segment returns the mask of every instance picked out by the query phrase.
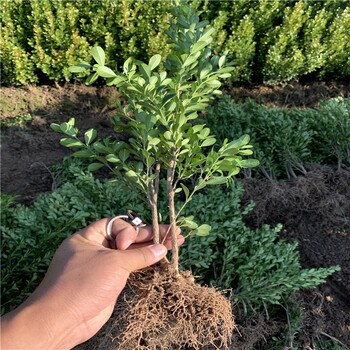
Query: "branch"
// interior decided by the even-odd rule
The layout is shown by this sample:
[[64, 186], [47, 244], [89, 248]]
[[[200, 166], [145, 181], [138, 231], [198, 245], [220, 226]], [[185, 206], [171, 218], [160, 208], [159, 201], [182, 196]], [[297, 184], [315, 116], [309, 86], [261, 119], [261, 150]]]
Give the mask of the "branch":
[[155, 167], [155, 174], [157, 175], [155, 179], [151, 181], [151, 195], [152, 193], [151, 202], [152, 220], [153, 232], [154, 236], [153, 240], [155, 244], [159, 244], [160, 242], [159, 222], [158, 219], [158, 201], [159, 185], [160, 163], [157, 163]]
[[176, 234], [176, 222], [175, 205], [174, 196], [175, 196], [173, 184], [175, 172], [176, 164], [176, 157], [174, 156], [169, 163], [169, 167], [167, 171], [167, 182], [168, 204], [170, 220], [170, 231], [172, 239], [172, 264], [176, 272], [178, 272], [179, 249], [178, 246]]

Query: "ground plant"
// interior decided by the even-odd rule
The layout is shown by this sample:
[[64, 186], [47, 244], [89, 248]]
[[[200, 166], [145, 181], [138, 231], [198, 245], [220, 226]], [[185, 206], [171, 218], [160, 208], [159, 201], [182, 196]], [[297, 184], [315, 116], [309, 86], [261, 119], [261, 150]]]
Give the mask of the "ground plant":
[[[108, 85], [116, 85], [127, 102], [120, 106], [118, 115], [113, 118], [114, 131], [128, 133], [128, 142], [112, 139], [96, 140], [97, 134], [93, 128], [85, 132], [83, 142], [79, 138], [74, 118], [65, 123], [52, 125], [53, 129], [66, 135], [61, 141], [62, 145], [77, 149], [74, 156], [92, 159], [88, 169], [92, 171], [105, 166], [132, 191], [136, 191], [151, 210], [155, 244], [162, 242], [159, 232], [159, 206], [158, 202], [160, 182], [165, 180], [168, 205], [170, 226], [167, 234], [172, 236], [172, 252], [170, 264], [163, 265], [159, 271], [153, 269], [150, 277], [135, 278], [135, 288], [141, 292], [135, 300], [144, 299], [144, 303], [136, 303], [130, 314], [130, 323], [136, 323], [133, 327], [129, 324], [126, 329], [135, 329], [124, 333], [122, 342], [134, 348], [142, 347], [141, 338], [149, 344], [149, 348], [162, 344], [163, 349], [172, 346], [184, 347], [189, 345], [196, 348], [206, 345], [228, 346], [233, 326], [230, 303], [213, 289], [204, 288], [194, 284], [188, 272], [179, 273], [179, 253], [176, 236], [176, 227], [181, 227], [190, 235], [207, 236], [211, 227], [207, 223], [197, 224], [193, 216], [183, 216], [184, 209], [197, 192], [208, 186], [231, 183], [240, 170], [258, 165], [258, 161], [254, 159], [243, 159], [253, 153], [249, 135], [244, 135], [230, 143], [226, 138], [221, 146], [215, 148], [216, 140], [204, 124], [195, 124], [199, 112], [207, 107], [214, 95], [220, 94], [221, 79], [228, 78], [233, 68], [226, 61], [226, 55], [218, 56], [212, 55], [210, 47], [214, 30], [206, 21], [201, 21], [193, 8], [182, 3], [175, 6], [167, 33], [171, 50], [165, 61], [165, 70], [158, 70], [162, 57], [158, 54], [152, 56], [148, 63], [130, 58], [123, 64], [123, 72], [116, 72], [105, 65], [105, 53], [99, 45], [93, 48], [92, 55], [97, 64], [92, 66], [85, 62], [79, 63], [69, 69], [77, 74], [92, 70], [92, 74], [86, 80], [90, 84], [100, 77], [105, 78]], [[150, 323], [147, 315], [158, 303], [160, 311]], [[175, 194], [181, 195], [186, 199], [181, 208], [175, 207]], [[142, 291], [150, 284], [154, 289], [145, 296]], [[168, 346], [164, 341], [162, 333], [168, 334]], [[192, 314], [191, 307], [201, 311], [197, 314]], [[160, 287], [167, 296], [161, 299]], [[169, 309], [168, 303], [175, 304]], [[145, 337], [145, 326], [148, 331]]]
[[291, 178], [296, 178], [297, 174], [303, 174], [307, 172], [306, 168], [308, 163], [315, 163], [334, 166], [339, 169], [350, 166], [350, 99], [340, 97], [321, 102], [317, 108], [296, 108], [290, 109], [274, 107], [268, 108], [249, 99], [240, 103], [235, 103], [230, 95], [219, 96], [216, 106], [209, 106], [203, 118], [216, 136], [221, 141], [227, 138], [234, 138], [241, 134], [249, 134], [255, 146], [255, 154], [261, 165], [253, 171], [270, 179]]
[[[305, 288], [312, 288], [320, 283], [338, 268], [310, 269], [302, 269], [299, 262], [300, 257], [295, 244], [277, 238], [280, 226], [273, 228], [266, 225], [255, 230], [248, 228], [244, 222], [244, 218], [253, 208], [254, 204], [242, 205], [241, 198], [244, 192], [241, 184], [237, 183], [228, 189], [224, 188], [209, 187], [193, 198], [185, 209], [185, 214], [192, 214], [201, 222], [210, 222], [212, 227], [210, 235], [205, 239], [199, 236], [189, 238], [180, 253], [180, 263], [182, 270], [191, 270], [201, 284], [218, 286], [222, 289], [232, 288], [232, 300], [244, 310], [248, 316], [265, 308], [273, 318], [273, 305], [283, 304], [295, 291]], [[31, 206], [14, 205], [15, 198], [5, 195], [1, 196], [1, 223], [2, 239], [1, 243], [2, 263], [1, 283], [2, 305], [2, 314], [19, 305], [36, 287], [42, 279], [55, 251], [63, 240], [73, 232], [104, 216], [112, 216], [126, 211], [131, 206], [147, 221], [151, 221], [152, 215], [139, 199], [135, 191], [126, 191], [122, 184], [109, 181], [98, 181], [86, 168], [87, 162], [70, 157], [52, 169], [53, 173], [58, 175], [56, 191], [37, 198]], [[161, 196], [159, 200], [160, 213], [166, 223], [169, 215], [166, 209], [167, 205], [166, 196]], [[163, 181], [160, 185], [162, 193], [166, 193], [166, 185]], [[181, 208], [184, 203], [184, 198], [177, 201], [177, 207]], [[107, 326], [112, 328], [116, 320], [112, 318]], [[281, 334], [278, 340], [283, 343], [284, 339]], [[88, 344], [87, 349], [97, 348]], [[113, 344], [111, 339], [106, 337], [109, 342]]]

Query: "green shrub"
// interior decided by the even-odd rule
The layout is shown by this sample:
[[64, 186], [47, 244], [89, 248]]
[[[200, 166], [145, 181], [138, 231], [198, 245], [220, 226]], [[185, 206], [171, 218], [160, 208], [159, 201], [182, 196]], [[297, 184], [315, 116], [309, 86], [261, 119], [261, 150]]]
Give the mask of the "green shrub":
[[[303, 270], [300, 266], [295, 244], [286, 243], [276, 237], [280, 227], [272, 228], [265, 226], [257, 230], [251, 230], [244, 225], [242, 217], [252, 209], [252, 204], [245, 208], [241, 208], [240, 197], [243, 192], [242, 186], [238, 185], [225, 191], [212, 189], [194, 198], [187, 210], [202, 222], [210, 222], [213, 230], [206, 240], [189, 237], [182, 251], [183, 268], [192, 269], [195, 275], [201, 275], [202, 282], [214, 284], [223, 288], [234, 288], [234, 299], [253, 306], [259, 306], [262, 302], [271, 303], [279, 303], [282, 297], [302, 288], [310, 288], [321, 282], [337, 268]], [[151, 215], [147, 208], [138, 201], [136, 193], [122, 188], [120, 184], [95, 180], [90, 173], [85, 173], [82, 169], [81, 163], [67, 159], [60, 168], [61, 187], [53, 193], [39, 197], [32, 206], [26, 207], [21, 205], [11, 206], [12, 199], [5, 195], [2, 201], [2, 219], [1, 224], [2, 236], [1, 247], [2, 269], [1, 273], [2, 313], [20, 304], [27, 295], [31, 293], [41, 280], [55, 251], [63, 239], [79, 229], [100, 218], [117, 215], [131, 208], [135, 210], [150, 223]], [[166, 196], [162, 196], [162, 211], [163, 222], [168, 222]]]
[[35, 66], [32, 60], [31, 60], [29, 48], [26, 42], [26, 39], [32, 36], [29, 26], [26, 25], [29, 8], [24, 4], [22, 0], [16, 0], [12, 1], [2, 1], [1, 5], [0, 28], [1, 35], [0, 38], [0, 54], [1, 76], [1, 81], [4, 83], [11, 83], [24, 84], [29, 82], [33, 83], [38, 81], [35, 70]]
[[[169, 22], [169, 11], [172, 6], [172, 1], [142, 0], [71, 1], [66, 0], [3, 1], [1, 9], [1, 79], [4, 84], [21, 84], [48, 80], [71, 80], [71, 75], [66, 68], [81, 59], [88, 58], [91, 47], [97, 45], [104, 47], [107, 65], [120, 67], [129, 55], [145, 61], [156, 53], [166, 56], [167, 46], [165, 31]], [[350, 28], [350, 6], [346, 0], [326, 0], [321, 2], [313, 0], [259, 0], [219, 1], [197, 0], [191, 4], [202, 11], [201, 17], [210, 21], [216, 29], [213, 48], [214, 52], [219, 55], [228, 49], [235, 66], [235, 71], [230, 81], [264, 81], [272, 84], [283, 83], [310, 73], [319, 78], [344, 78], [350, 75], [350, 43], [347, 39]]]
[[226, 191], [222, 191], [208, 188], [205, 193], [199, 195], [192, 200], [187, 211], [203, 222], [210, 222], [212, 230], [206, 240], [195, 237], [189, 239], [182, 251], [182, 259], [186, 267], [193, 270], [194, 275], [201, 276], [203, 281], [224, 288], [233, 288], [233, 297], [236, 302], [243, 302], [252, 306], [260, 307], [262, 303], [279, 304], [283, 298], [303, 288], [311, 288], [323, 282], [326, 277], [339, 269], [335, 267], [324, 269], [301, 269], [296, 243], [288, 243], [278, 238], [278, 232], [282, 229], [280, 225], [274, 228], [265, 225], [259, 229], [251, 230], [243, 222], [244, 217], [253, 207], [253, 203], [242, 209], [240, 198], [243, 193], [243, 187], [239, 184], [230, 188]]
[[230, 96], [226, 95], [219, 99], [216, 105], [209, 107], [204, 120], [220, 141], [226, 138], [233, 138], [246, 133], [251, 135], [251, 142], [255, 145], [256, 155], [260, 162], [260, 171], [269, 178], [291, 177], [295, 175], [296, 170], [303, 173], [306, 171], [303, 165], [311, 162], [331, 165], [337, 163], [339, 167], [343, 164], [350, 166], [350, 99], [337, 98], [321, 103], [317, 109], [302, 109], [268, 108], [249, 100], [243, 103], [235, 104]]

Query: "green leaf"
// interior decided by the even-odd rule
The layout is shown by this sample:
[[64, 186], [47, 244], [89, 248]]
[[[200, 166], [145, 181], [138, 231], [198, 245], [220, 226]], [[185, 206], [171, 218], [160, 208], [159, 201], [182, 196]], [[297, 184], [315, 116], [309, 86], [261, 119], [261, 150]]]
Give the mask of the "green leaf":
[[221, 82], [218, 80], [212, 80], [205, 83], [212, 88], [215, 88], [216, 89], [220, 87], [221, 86]]
[[180, 183], [181, 186], [185, 194], [186, 198], [186, 200], [188, 199], [190, 191], [189, 190], [184, 184]]
[[216, 139], [212, 137], [210, 138], [208, 138], [205, 140], [203, 142], [200, 146], [201, 147], [205, 147], [212, 146], [214, 143], [215, 145]]
[[206, 46], [207, 46], [207, 42], [205, 41], [200, 41], [196, 42], [192, 47], [191, 50], [191, 54], [194, 54], [201, 50]]
[[50, 126], [50, 128], [56, 132], [58, 132], [62, 133], [62, 131], [60, 125], [55, 123], [51, 123]]
[[60, 140], [60, 144], [66, 147], [82, 147], [84, 144], [80, 141], [75, 139], [69, 138], [63, 138]]
[[120, 162], [120, 159], [114, 154], [109, 154], [106, 156], [106, 160], [111, 163], [116, 163]]
[[78, 65], [71, 66], [67, 69], [72, 73], [80, 73], [84, 72], [91, 67], [90, 65], [82, 64], [76, 64]]
[[186, 67], [194, 63], [197, 59], [195, 56], [189, 56], [185, 61], [183, 64], [183, 67]]
[[90, 85], [96, 81], [98, 78], [99, 76], [96, 72], [92, 74], [85, 80], [85, 83], [86, 85]]
[[211, 226], [206, 224], [203, 224], [201, 225], [195, 229], [194, 233], [198, 236], [205, 236], [209, 235], [209, 234], [211, 230]]
[[258, 166], [260, 164], [259, 160], [255, 159], [245, 159], [247, 160], [242, 160], [240, 166], [243, 168], [249, 168]]
[[84, 138], [86, 145], [88, 145], [95, 140], [95, 139], [97, 135], [97, 131], [91, 128], [90, 130], [89, 128], [89, 130], [85, 132], [84, 137]]
[[150, 70], [149, 66], [142, 62], [141, 62], [139, 66], [139, 69], [144, 78], [147, 79], [149, 78], [151, 74], [151, 70]]
[[161, 60], [161, 55], [157, 54], [153, 56], [152, 56], [149, 61], [149, 65], [148, 63], [149, 69], [152, 71], [153, 70], [160, 64]]
[[195, 190], [199, 190], [205, 188], [207, 184], [206, 180], [205, 182], [201, 177], [198, 181], [198, 182], [195, 186]]
[[75, 118], [73, 117], [69, 119], [67, 123], [68, 125], [74, 127], [75, 123]]
[[212, 178], [207, 181], [207, 185], [218, 185], [227, 183], [227, 178], [224, 176], [217, 176]]
[[227, 149], [234, 148], [240, 148], [248, 144], [250, 140], [250, 139], [249, 135], [245, 135], [241, 136], [239, 139], [232, 141], [226, 145]]
[[202, 79], [210, 73], [212, 69], [212, 66], [209, 64], [207, 64], [200, 72], [200, 78]]
[[220, 69], [222, 67], [226, 60], [226, 56], [224, 55], [222, 56], [221, 56], [218, 62], [218, 65]]
[[126, 81], [126, 78], [122, 76], [117, 76], [113, 78], [107, 78], [106, 81], [108, 86], [116, 85], [117, 86]]
[[106, 78], [113, 78], [117, 76], [113, 70], [105, 66], [99, 66], [96, 71], [99, 76]]
[[88, 166], [88, 171], [92, 172], [97, 170], [103, 167], [105, 165], [101, 163], [93, 163]]
[[96, 62], [100, 65], [103, 66], [105, 65], [105, 54], [104, 50], [100, 47], [99, 46], [95, 46], [91, 51], [91, 53]]
[[74, 157], [81, 158], [90, 158], [93, 154], [93, 153], [87, 150], [80, 150], [78, 151], [77, 151], [72, 154]]
[[241, 155], [252, 155], [253, 153], [253, 151], [248, 149], [243, 149], [245, 150], [240, 150], [239, 153]]
[[124, 149], [122, 149], [118, 154], [119, 157], [122, 162], [125, 162], [128, 158], [130, 154], [130, 152], [128, 150]]

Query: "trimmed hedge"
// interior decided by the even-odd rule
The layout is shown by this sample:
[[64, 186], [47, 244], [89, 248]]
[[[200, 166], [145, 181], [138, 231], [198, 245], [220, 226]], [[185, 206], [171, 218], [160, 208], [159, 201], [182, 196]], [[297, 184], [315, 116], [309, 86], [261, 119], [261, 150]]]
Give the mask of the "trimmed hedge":
[[[108, 65], [118, 67], [130, 56], [146, 59], [158, 52], [164, 56], [168, 52], [165, 31], [169, 21], [169, 10], [172, 5], [172, 1], [142, 0], [106, 0], [102, 1], [82, 0], [78, 1], [64, 0], [14, 0], [2, 2], [0, 23], [2, 35], [0, 40], [1, 56], [1, 82], [8, 84], [20, 84], [50, 81], [69, 81], [71, 77], [68, 67], [80, 60], [90, 60], [89, 52], [92, 46], [97, 44], [105, 48]], [[310, 74], [318, 78], [344, 78], [350, 75], [350, 6], [347, 0], [327, 0], [323, 1], [309, 0], [259, 0], [220, 1], [196, 0], [191, 3], [201, 12], [202, 19], [208, 19], [217, 30], [213, 48], [218, 53], [228, 50], [236, 68], [230, 82], [262, 81], [271, 84], [283, 83]]]

